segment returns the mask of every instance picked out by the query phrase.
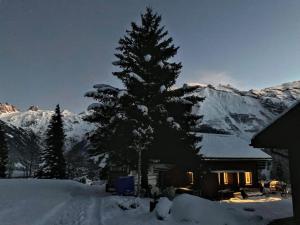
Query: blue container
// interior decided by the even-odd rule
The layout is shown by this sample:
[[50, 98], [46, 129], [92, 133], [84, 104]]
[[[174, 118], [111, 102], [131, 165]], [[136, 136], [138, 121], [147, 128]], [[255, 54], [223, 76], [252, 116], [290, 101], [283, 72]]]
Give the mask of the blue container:
[[134, 193], [134, 177], [132, 176], [120, 176], [122, 177], [118, 177], [115, 181], [115, 185], [116, 191], [118, 195], [133, 195]]

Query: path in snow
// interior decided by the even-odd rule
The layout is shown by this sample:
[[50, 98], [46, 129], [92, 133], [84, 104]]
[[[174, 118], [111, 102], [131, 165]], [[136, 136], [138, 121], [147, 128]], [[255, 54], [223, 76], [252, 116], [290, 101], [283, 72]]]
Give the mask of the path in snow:
[[79, 183], [71, 181], [47, 180], [7, 180], [0, 182], [0, 217], [1, 225], [101, 225], [101, 211], [100, 209], [103, 198], [106, 195], [102, 188], [98, 186], [91, 186], [83, 185]]
[[69, 224], [76, 225], [101, 225], [100, 214], [100, 203], [102, 200], [101, 198], [97, 199], [97, 198], [83, 196], [79, 197], [77, 196], [63, 203], [58, 205], [39, 221], [38, 221], [33, 225], [65, 225]]

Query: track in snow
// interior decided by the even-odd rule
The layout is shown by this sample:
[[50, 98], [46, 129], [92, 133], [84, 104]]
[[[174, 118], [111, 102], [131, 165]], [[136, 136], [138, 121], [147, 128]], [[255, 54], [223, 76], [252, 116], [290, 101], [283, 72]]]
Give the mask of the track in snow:
[[11, 180], [0, 180], [0, 225], [102, 225], [101, 220], [101, 202], [103, 201], [103, 197], [107, 195], [100, 186], [90, 186], [84, 185], [71, 181], [47, 180], [31, 180], [13, 179]]
[[39, 221], [38, 221], [33, 225], [101, 225], [100, 206], [101, 198], [96, 198], [83, 196], [79, 197], [77, 196], [73, 198], [61, 204], [60, 204], [55, 207]]

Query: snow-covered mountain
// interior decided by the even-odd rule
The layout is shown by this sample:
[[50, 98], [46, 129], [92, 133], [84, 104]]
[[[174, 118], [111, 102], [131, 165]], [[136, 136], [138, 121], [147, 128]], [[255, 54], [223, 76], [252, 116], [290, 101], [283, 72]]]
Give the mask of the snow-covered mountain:
[[[40, 148], [39, 144], [39, 139], [32, 131], [28, 130], [28, 131], [21, 128], [18, 128], [10, 124], [8, 124], [0, 120], [0, 125], [4, 130], [6, 134], [6, 140], [8, 144], [9, 152], [9, 158], [10, 163], [8, 169], [9, 174], [12, 175], [14, 172], [14, 176], [26, 176], [30, 175], [35, 168], [36, 164], [39, 159], [39, 152]], [[15, 174], [17, 170], [22, 174]]]
[[204, 85], [200, 84], [194, 94], [201, 96], [205, 96], [205, 100], [194, 107], [194, 113], [204, 116], [202, 123], [198, 128], [203, 132], [214, 133], [234, 134], [246, 139], [250, 139], [253, 135], [272, 121], [281, 113], [293, 104], [295, 101], [300, 100], [300, 81], [294, 81], [296, 82], [287, 83], [277, 86], [259, 90], [241, 91], [230, 86], [218, 85], [220, 86]]
[[16, 107], [10, 104], [6, 103], [0, 103], [0, 113], [5, 113], [16, 112], [18, 111]]
[[[228, 85], [221, 85], [217, 86], [198, 84], [198, 87], [193, 94], [205, 97], [205, 100], [194, 107], [195, 114], [204, 115], [203, 120], [198, 129], [203, 132], [212, 133], [234, 134], [244, 138], [250, 139], [254, 133], [260, 130], [296, 101], [300, 99], [300, 81], [296, 81], [272, 87], [258, 90], [241, 91]], [[31, 106], [27, 111], [18, 111], [16, 107], [8, 104], [0, 104], [0, 119], [9, 124], [27, 131], [31, 131], [39, 137], [43, 139], [53, 112], [49, 110], [42, 110], [35, 106]], [[93, 125], [83, 120], [84, 114], [76, 114], [64, 109], [62, 113], [67, 137], [67, 146], [71, 147], [76, 143], [84, 139], [86, 133], [94, 129]]]
[[[0, 120], [5, 122], [18, 128], [21, 128], [27, 131], [31, 131], [32, 132], [43, 140], [45, 136], [49, 122], [54, 111], [46, 110], [41, 110], [34, 106], [31, 106], [28, 110], [24, 111], [16, 111], [18, 110], [0, 113]], [[65, 109], [62, 113], [63, 117], [65, 133], [66, 133], [66, 146], [67, 150], [75, 144], [83, 139], [84, 139], [86, 133], [92, 130], [94, 126], [89, 123], [84, 121], [83, 118], [85, 114], [76, 114], [71, 112]]]
[[[228, 85], [221, 85], [217, 86], [198, 84], [196, 89], [193, 94], [205, 97], [204, 101], [197, 104], [193, 109], [195, 114], [203, 115], [203, 120], [198, 127], [198, 131], [206, 133], [212, 133], [231, 134], [239, 137], [249, 142], [253, 135], [272, 121], [281, 113], [298, 100], [300, 100], [300, 81], [296, 81], [277, 86], [258, 90], [241, 91]], [[42, 144], [51, 117], [54, 112], [49, 110], [42, 110], [35, 106], [31, 106], [27, 111], [18, 111], [16, 106], [5, 104], [0, 104], [0, 122], [3, 121], [8, 137], [8, 141], [11, 149], [10, 156], [15, 164], [21, 163], [23, 167], [26, 163], [30, 164], [32, 156], [35, 155], [40, 147], [37, 143]], [[85, 167], [81, 161], [87, 158], [86, 149], [88, 146], [86, 140], [86, 133], [93, 130], [95, 126], [83, 120], [85, 113], [77, 114], [65, 110], [62, 112], [66, 134], [66, 150], [73, 150], [68, 152], [68, 156], [71, 161], [80, 163], [77, 167]], [[282, 161], [283, 158], [268, 151], [277, 161]]]

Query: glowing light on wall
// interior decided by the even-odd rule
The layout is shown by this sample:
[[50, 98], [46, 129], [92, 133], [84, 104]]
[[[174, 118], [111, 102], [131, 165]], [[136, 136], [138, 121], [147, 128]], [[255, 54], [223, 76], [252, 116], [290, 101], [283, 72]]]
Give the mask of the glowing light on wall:
[[245, 172], [245, 184], [248, 185], [252, 185], [252, 172]]
[[228, 173], [226, 172], [224, 172], [224, 184], [228, 185], [227, 184], [229, 183], [228, 178]]
[[193, 184], [194, 182], [194, 176], [193, 172], [190, 171], [188, 172], [187, 173], [189, 180], [190, 184]]

